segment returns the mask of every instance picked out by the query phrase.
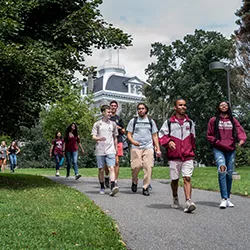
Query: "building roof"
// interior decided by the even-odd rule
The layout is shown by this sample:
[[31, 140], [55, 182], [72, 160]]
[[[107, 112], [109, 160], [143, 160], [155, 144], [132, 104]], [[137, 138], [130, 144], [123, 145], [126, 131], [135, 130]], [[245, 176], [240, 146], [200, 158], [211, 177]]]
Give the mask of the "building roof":
[[113, 76], [109, 77], [108, 81], [106, 85], [106, 90], [108, 90], [120, 92], [126, 92], [124, 93], [128, 92], [128, 88], [126, 84], [125, 86], [125, 82], [129, 79], [131, 79], [128, 77], [115, 75], [111, 75]]
[[94, 80], [94, 84], [93, 91], [94, 93], [102, 90], [103, 88], [103, 76]]

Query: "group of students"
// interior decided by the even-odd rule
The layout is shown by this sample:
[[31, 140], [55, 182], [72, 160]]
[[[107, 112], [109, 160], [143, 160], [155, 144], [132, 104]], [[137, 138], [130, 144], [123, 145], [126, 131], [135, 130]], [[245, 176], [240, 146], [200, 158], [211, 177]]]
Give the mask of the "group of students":
[[[161, 157], [161, 151], [160, 146], [165, 147], [169, 164], [173, 201], [172, 208], [180, 208], [178, 193], [178, 185], [180, 176], [182, 176], [184, 183], [184, 193], [185, 197], [184, 212], [191, 212], [196, 209], [196, 205], [191, 199], [192, 190], [191, 179], [194, 170], [195, 146], [195, 124], [186, 114], [187, 107], [185, 99], [177, 99], [174, 103], [174, 114], [168, 119], [163, 124], [159, 131], [154, 120], [147, 115], [149, 110], [145, 103], [138, 103], [137, 108], [138, 116], [131, 119], [125, 129], [122, 119], [116, 114], [119, 104], [115, 101], [110, 102], [110, 105], [101, 105], [102, 118], [94, 123], [91, 134], [93, 139], [96, 143], [95, 152], [98, 169], [98, 177], [100, 184], [100, 194], [105, 194], [105, 188], [110, 188], [110, 196], [116, 195], [119, 191], [118, 183], [119, 165], [119, 157], [123, 156], [122, 136], [127, 133], [127, 138], [131, 144], [130, 155], [130, 163], [132, 171], [132, 176], [131, 191], [136, 193], [138, 184], [138, 174], [142, 168], [144, 172], [142, 193], [145, 197], [150, 195], [150, 187], [152, 171], [155, 157]], [[234, 207], [234, 205], [230, 200], [230, 196], [232, 184], [232, 175], [234, 168], [236, 145], [241, 146], [246, 142], [246, 134], [237, 119], [233, 117], [230, 106], [228, 102], [223, 101], [218, 104], [216, 108], [216, 115], [208, 121], [207, 138], [213, 149], [215, 162], [218, 169], [218, 176], [221, 198], [220, 208]], [[60, 132], [56, 134], [56, 142], [52, 141], [51, 153], [55, 143], [60, 140], [61, 155], [66, 154], [67, 162], [67, 176], [69, 176], [71, 161], [72, 159], [77, 180], [80, 176], [78, 172], [77, 157], [77, 148], [76, 143], [78, 143], [84, 154], [77, 131], [77, 125], [72, 123], [67, 130], [63, 143]], [[58, 172], [60, 165], [60, 157], [56, 158]]]
[[67, 128], [65, 132], [64, 138], [62, 138], [62, 135], [60, 131], [56, 132], [55, 137], [52, 141], [52, 144], [50, 148], [50, 157], [54, 156], [56, 164], [56, 177], [60, 177], [59, 171], [61, 166], [62, 166], [65, 156], [66, 156], [67, 163], [67, 167], [66, 178], [70, 177], [70, 173], [71, 165], [73, 165], [74, 172], [76, 180], [80, 178], [82, 176], [79, 174], [78, 161], [78, 147], [80, 147], [82, 154], [84, 154], [84, 150], [81, 144], [79, 135], [78, 134], [78, 129], [77, 124], [73, 122]]
[[9, 144], [8, 148], [5, 141], [2, 141], [0, 147], [0, 161], [1, 171], [3, 174], [5, 170], [7, 165], [7, 159], [9, 159], [10, 163], [10, 169], [11, 173], [14, 173], [15, 169], [17, 165], [17, 154], [19, 154], [20, 150], [20, 149], [17, 145], [15, 141], [12, 141], [10, 145]]

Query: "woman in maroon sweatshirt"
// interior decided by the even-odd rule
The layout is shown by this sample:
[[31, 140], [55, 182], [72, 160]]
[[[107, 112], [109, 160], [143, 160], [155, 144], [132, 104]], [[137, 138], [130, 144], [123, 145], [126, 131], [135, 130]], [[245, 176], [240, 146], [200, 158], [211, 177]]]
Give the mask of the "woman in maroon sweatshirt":
[[236, 146], [236, 142], [240, 147], [245, 143], [246, 139], [246, 134], [243, 129], [238, 120], [233, 117], [229, 103], [223, 101], [218, 104], [216, 108], [217, 109], [215, 118], [214, 116], [209, 120], [207, 132], [207, 139], [211, 144], [213, 148], [214, 157], [218, 171], [218, 178], [221, 196], [222, 199], [220, 204], [220, 208], [233, 207], [235, 206], [230, 200], [230, 195], [232, 184], [232, 174], [234, 169]]

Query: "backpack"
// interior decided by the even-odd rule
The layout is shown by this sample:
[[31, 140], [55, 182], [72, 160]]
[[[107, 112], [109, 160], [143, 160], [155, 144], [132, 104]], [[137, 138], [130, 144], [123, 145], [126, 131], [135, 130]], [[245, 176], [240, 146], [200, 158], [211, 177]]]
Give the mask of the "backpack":
[[[167, 120], [168, 124], [168, 132], [169, 130], [168, 134], [170, 135], [171, 131], [171, 123], [170, 119]], [[192, 122], [193, 121], [189, 120], [188, 121], [190, 125], [190, 132], [192, 129]]]
[[[136, 122], [137, 124], [138, 118], [139, 117], [134, 117], [133, 125], [133, 129], [132, 134], [134, 133]], [[152, 119], [153, 118], [149, 117], [148, 118], [151, 129], [151, 133], [152, 131], [152, 125], [153, 127], [152, 123]], [[148, 123], [149, 122], [144, 122], [144, 123]]]

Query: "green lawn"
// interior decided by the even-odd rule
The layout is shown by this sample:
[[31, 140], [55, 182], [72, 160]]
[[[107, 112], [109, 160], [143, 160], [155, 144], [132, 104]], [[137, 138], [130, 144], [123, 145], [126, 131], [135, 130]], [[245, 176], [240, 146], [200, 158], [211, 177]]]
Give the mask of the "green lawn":
[[[1, 225], [1, 249], [37, 249], [42, 250], [53, 249], [90, 249], [125, 250], [126, 248], [120, 237], [117, 227], [113, 220], [103, 212], [90, 200], [85, 195], [74, 189], [56, 183], [42, 176], [43, 175], [55, 175], [54, 169], [17, 169], [15, 174], [4, 173], [0, 175], [0, 199], [1, 213], [0, 217]], [[217, 171], [215, 167], [208, 167], [204, 168], [196, 168], [192, 180], [193, 187], [208, 190], [218, 191]], [[232, 193], [245, 196], [249, 196], [250, 190], [249, 180], [250, 180], [250, 167], [242, 167], [236, 170], [241, 176], [241, 180], [234, 180], [233, 185]], [[166, 167], [154, 167], [153, 172], [153, 179], [169, 179], [169, 169]], [[92, 169], [80, 169], [80, 173], [85, 177], [97, 177], [97, 169]], [[120, 168], [120, 178], [131, 178], [131, 168]], [[65, 168], [59, 171], [63, 179], [65, 175]], [[143, 172], [142, 170], [139, 177], [142, 178]], [[179, 185], [183, 185], [182, 180]]]
[[[204, 168], [195, 168], [192, 180], [192, 186], [195, 188], [214, 191], [219, 191], [218, 180], [217, 169], [214, 167], [206, 167]], [[232, 193], [237, 195], [250, 196], [250, 167], [241, 167], [236, 170], [240, 174], [241, 178], [240, 180], [234, 180], [233, 183]], [[19, 173], [43, 175], [55, 175], [55, 169], [17, 169], [18, 174]], [[168, 167], [154, 167], [152, 179], [169, 179], [169, 171]], [[97, 177], [97, 168], [86, 168], [80, 169], [80, 173], [81, 173], [83, 177]], [[131, 168], [120, 168], [119, 178], [122, 179], [131, 178]], [[60, 170], [60, 174], [63, 178], [66, 174], [65, 169]], [[143, 171], [141, 171], [138, 177], [142, 178], [143, 174]], [[180, 185], [184, 185], [182, 181], [180, 181]]]
[[[46, 250], [51, 249], [55, 250], [82, 249], [119, 249], [124, 250], [126, 249], [121, 239], [115, 222], [82, 193], [71, 188], [56, 183], [42, 176], [21, 174], [0, 174], [0, 200], [1, 212], [0, 216], [1, 226], [1, 249], [11, 250], [16, 249], [33, 249]], [[15, 172], [25, 172], [25, 170], [18, 170]]]

